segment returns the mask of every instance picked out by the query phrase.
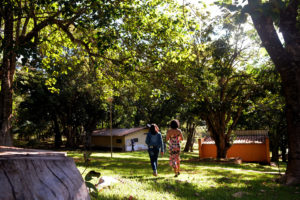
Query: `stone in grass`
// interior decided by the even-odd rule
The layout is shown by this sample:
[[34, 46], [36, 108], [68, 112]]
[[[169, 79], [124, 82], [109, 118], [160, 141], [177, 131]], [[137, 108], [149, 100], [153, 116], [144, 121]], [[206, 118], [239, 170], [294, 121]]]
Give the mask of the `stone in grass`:
[[129, 200], [137, 200], [137, 199], [130, 195], [128, 199]]
[[106, 176], [102, 176], [99, 180], [98, 184], [96, 184], [96, 187], [98, 191], [99, 191], [105, 188], [109, 188], [111, 186], [116, 183], [118, 183], [118, 180], [112, 177]]
[[234, 197], [237, 198], [242, 198], [243, 196], [249, 194], [246, 192], [241, 191], [237, 192], [231, 195]]

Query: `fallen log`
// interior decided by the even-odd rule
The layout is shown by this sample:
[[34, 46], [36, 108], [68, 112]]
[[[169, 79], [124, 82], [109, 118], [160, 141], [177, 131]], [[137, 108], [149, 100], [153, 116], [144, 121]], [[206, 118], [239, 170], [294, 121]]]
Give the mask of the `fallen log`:
[[25, 149], [12, 147], [0, 146], [0, 199], [3, 200], [57, 200], [55, 199], [64, 200], [89, 200], [90, 198], [85, 184], [81, 175], [76, 167], [73, 159], [66, 156], [66, 153], [62, 152], [47, 151], [41, 150]]

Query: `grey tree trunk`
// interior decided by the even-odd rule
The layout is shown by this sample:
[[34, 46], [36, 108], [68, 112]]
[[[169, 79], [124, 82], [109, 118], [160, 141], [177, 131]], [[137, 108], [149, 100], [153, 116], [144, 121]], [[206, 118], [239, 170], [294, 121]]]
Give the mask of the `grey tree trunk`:
[[65, 153], [24, 149], [0, 146], [0, 199], [11, 200], [33, 200], [31, 199], [48, 200], [58, 199], [65, 200], [89, 200], [90, 198], [85, 183], [74, 162], [72, 158], [65, 156]]
[[187, 123], [187, 134], [188, 132], [187, 140], [184, 150], [184, 152], [189, 152], [187, 151], [193, 152], [193, 147], [194, 141], [196, 130], [195, 131], [196, 127], [196, 124], [194, 123]]

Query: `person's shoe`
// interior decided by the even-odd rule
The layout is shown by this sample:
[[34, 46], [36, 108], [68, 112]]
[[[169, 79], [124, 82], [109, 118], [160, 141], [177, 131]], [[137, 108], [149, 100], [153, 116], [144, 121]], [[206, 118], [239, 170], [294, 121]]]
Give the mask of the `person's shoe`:
[[153, 175], [156, 176], [157, 176], [157, 172], [153, 172]]
[[177, 172], [174, 177], [178, 177], [178, 176]]

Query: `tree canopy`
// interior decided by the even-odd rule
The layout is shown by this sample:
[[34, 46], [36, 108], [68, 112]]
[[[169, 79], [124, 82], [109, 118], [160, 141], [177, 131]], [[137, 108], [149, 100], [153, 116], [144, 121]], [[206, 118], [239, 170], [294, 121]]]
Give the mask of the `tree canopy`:
[[[113, 127], [128, 127], [145, 125], [147, 123], [156, 123], [165, 129], [169, 121], [174, 118], [180, 119], [188, 132], [189, 144], [193, 141], [196, 125], [206, 125], [211, 136], [216, 141], [218, 158], [226, 157], [226, 153], [232, 142], [233, 130], [239, 127], [254, 127], [255, 121], [244, 119], [263, 111], [267, 119], [263, 122], [279, 121], [286, 110], [290, 152], [287, 174], [287, 183], [296, 183], [299, 179], [299, 154], [296, 150], [299, 146], [297, 122], [299, 114], [298, 95], [295, 89], [298, 85], [299, 45], [299, 1], [262, 1], [256, 0], [234, 4], [230, 1], [218, 1], [225, 9], [218, 15], [213, 16], [194, 6], [182, 4], [172, 0], [159, 1], [133, 0], [126, 1], [86, 0], [71, 1], [17, 0], [5, 0], [0, 3], [1, 82], [0, 99], [0, 145], [12, 145], [11, 130], [23, 137], [55, 137], [56, 145], [60, 145], [62, 136], [66, 137], [68, 147], [83, 142], [81, 135], [90, 136], [93, 129], [107, 127], [108, 112], [113, 115]], [[264, 77], [264, 71], [254, 68], [264, 66], [269, 60], [261, 55], [261, 49], [258, 38], [268, 53], [281, 77], [282, 87], [278, 86], [278, 79], [271, 81]], [[277, 123], [278, 127], [268, 125], [275, 135], [285, 128], [285, 124]], [[243, 24], [249, 22], [246, 13], [250, 14], [256, 32]], [[284, 110], [281, 95], [278, 88], [282, 88], [287, 105]], [[108, 108], [107, 98], [113, 99], [113, 111]], [[279, 36], [277, 28], [281, 31], [283, 38]], [[276, 84], [273, 90], [271, 84]], [[275, 108], [279, 112], [274, 114]]]

